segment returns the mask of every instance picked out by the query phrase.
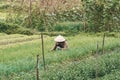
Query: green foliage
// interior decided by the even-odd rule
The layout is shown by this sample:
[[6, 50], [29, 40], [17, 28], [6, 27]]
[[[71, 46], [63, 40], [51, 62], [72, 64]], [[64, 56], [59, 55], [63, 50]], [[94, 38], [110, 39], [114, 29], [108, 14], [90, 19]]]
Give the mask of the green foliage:
[[16, 25], [21, 25], [22, 27], [23, 19], [24, 19], [23, 14], [22, 16], [19, 12], [19, 14], [16, 14], [12, 13], [14, 14], [8, 13], [7, 13], [6, 17], [5, 22], [9, 23], [18, 24]]
[[110, 74], [106, 74], [106, 75], [98, 79], [99, 80], [119, 80], [120, 79], [119, 74], [120, 76], [120, 69], [115, 69], [117, 70], [112, 70]]
[[63, 21], [61, 22], [68, 21], [81, 21], [82, 19], [82, 11], [80, 7], [73, 7], [73, 8], [69, 10], [65, 10], [60, 12], [55, 12], [55, 16], [57, 21]]
[[118, 31], [118, 33], [116, 32], [103, 32], [101, 33], [97, 33], [94, 35], [101, 36], [105, 33], [105, 36], [108, 37], [113, 37], [120, 38], [120, 35]]
[[[20, 35], [16, 35], [16, 37], [11, 35], [12, 37], [13, 38], [9, 38], [8, 34], [7, 36], [3, 36], [5, 37], [0, 36], [0, 43], [2, 43], [2, 41], [7, 42], [5, 43], [12, 42], [17, 42], [13, 44], [8, 44], [8, 46], [1, 45], [0, 52], [1, 53], [0, 56], [4, 56], [0, 58], [0, 78], [1, 76], [3, 80], [6, 78], [9, 79], [17, 79], [17, 78], [21, 80], [22, 78], [29, 79], [31, 79], [30, 78], [34, 80], [35, 70], [36, 55], [39, 54], [40, 56], [40, 60], [39, 68], [40, 66], [40, 71], [42, 71], [43, 68], [42, 55], [40, 51], [41, 47], [41, 43], [39, 39], [40, 35], [37, 35], [37, 40], [25, 42], [18, 44], [17, 41], [23, 40], [27, 40], [31, 37], [35, 37], [33, 36], [27, 36], [20, 37], [22, 36]], [[70, 62], [81, 59], [85, 59], [93, 54], [95, 54], [90, 51], [96, 52], [96, 41], [99, 41], [100, 46], [99, 47], [99, 51], [101, 51], [102, 47], [101, 48], [102, 41], [102, 37], [98, 37], [89, 35], [83, 36], [83, 34], [78, 34], [80, 35], [66, 37], [67, 40], [69, 44], [69, 49], [64, 51], [56, 51], [54, 52], [50, 51], [53, 46], [54, 43], [53, 38], [55, 37], [44, 36], [45, 56], [47, 66], [50, 67], [48, 66], [57, 67], [53, 64], [59, 64], [65, 62]], [[115, 48], [120, 46], [119, 42], [119, 38], [107, 37], [106, 36], [105, 43], [105, 50], [107, 50]], [[40, 72], [41, 76], [43, 74]], [[19, 37], [17, 36], [21, 36]], [[62, 64], [61, 66], [63, 66]], [[52, 68], [51, 70], [53, 70]], [[10, 40], [7, 40], [8, 39]], [[84, 65], [83, 66], [84, 68]], [[52, 74], [51, 75], [52, 77]], [[67, 77], [67, 74], [66, 75]]]
[[20, 26], [9, 23], [0, 22], [0, 32], [3, 32], [8, 34], [15, 33], [16, 33], [16, 32], [19, 27]]
[[61, 35], [65, 36], [69, 35], [64, 32], [41, 32], [45, 35], [52, 36], [56, 36]]
[[[36, 29], [39, 31], [65, 31], [68, 29], [67, 33], [68, 32], [77, 32], [77, 28], [80, 28], [81, 31], [90, 32], [104, 32], [102, 31], [118, 32], [120, 29], [119, 27], [120, 23], [119, 24], [120, 20], [119, 16], [120, 12], [119, 4], [120, 6], [119, 0], [100, 0], [81, 0], [81, 4], [72, 8], [66, 8], [55, 10], [52, 12], [52, 10], [50, 10], [51, 12], [47, 11], [47, 9], [42, 7], [42, 9], [39, 8], [38, 3], [37, 4], [33, 4], [31, 9], [31, 13], [27, 13], [29, 12], [29, 5], [27, 4], [22, 5], [17, 3], [17, 1], [13, 1], [14, 4], [10, 5], [10, 8], [11, 12], [15, 12], [17, 14], [15, 15], [8, 15], [8, 18], [7, 16], [6, 21], [12, 23], [16, 24], [21, 25], [24, 27], [30, 28], [32, 29]], [[78, 27], [78, 25], [70, 25], [72, 27], [63, 27], [58, 24], [62, 22], [67, 22], [65, 21], [70, 22], [81, 22], [80, 25], [80, 27]], [[4, 6], [6, 5], [1, 5], [1, 8], [8, 8]], [[19, 0], [18, 2], [20, 2]], [[69, 7], [68, 5], [67, 7]], [[60, 8], [62, 8], [61, 6]], [[56, 26], [53, 26], [54, 25]], [[64, 28], [66, 29], [63, 29]]]
[[30, 29], [23, 28], [15, 24], [10, 23], [0, 22], [0, 32], [2, 33], [13, 34], [17, 33], [30, 35], [33, 34]]
[[[117, 69], [120, 70], [120, 61], [119, 59], [120, 55], [118, 51], [117, 53], [118, 49], [117, 51], [113, 52], [110, 54], [106, 54], [101, 56], [96, 59], [97, 58], [91, 57], [93, 58], [85, 60], [78, 62], [80, 61], [76, 61], [74, 62], [68, 63], [64, 66], [56, 65], [56, 69], [55, 67], [51, 68], [48, 72], [43, 75], [42, 76], [43, 80], [49, 80], [47, 79], [54, 80], [91, 80], [95, 79], [96, 75], [95, 77], [96, 73], [96, 64], [98, 67], [98, 80], [100, 76], [101, 77], [102, 77], [106, 75], [106, 74], [110, 74], [113, 71]], [[120, 77], [116, 77], [116, 78], [116, 80], [118, 80]], [[116, 76], [114, 76], [110, 77], [113, 78]], [[97, 63], [96, 62], [97, 59]]]
[[84, 18], [86, 18], [85, 20], [89, 23], [85, 25], [87, 25], [86, 27], [86, 31], [91, 31], [92, 33], [92, 31], [96, 32], [107, 31], [120, 31], [118, 30], [119, 28], [119, 22], [120, 20], [118, 16], [120, 8], [118, 8], [120, 4], [119, 1], [120, 0], [110, 0], [112, 1], [106, 0], [107, 1], [102, 0], [98, 1], [99, 0], [87, 0], [85, 2], [85, 0], [83, 1], [84, 5], [84, 7], [83, 5], [85, 11], [84, 15], [85, 14]]
[[54, 27], [53, 25], [53, 31], [63, 31], [69, 33], [73, 33], [71, 34], [76, 33], [82, 31], [83, 26], [82, 23], [78, 22], [65, 22], [61, 23], [57, 23]]
[[33, 35], [34, 33], [33, 34], [32, 30], [25, 28], [19, 28], [17, 31], [17, 33], [22, 34], [29, 35]]
[[10, 4], [0, 4], [0, 10], [4, 9], [8, 9], [10, 6]]
[[39, 15], [33, 11], [31, 14], [31, 15], [26, 16], [23, 20], [22, 25], [28, 28], [35, 29], [37, 29], [39, 31], [45, 31], [44, 21], [42, 16]]

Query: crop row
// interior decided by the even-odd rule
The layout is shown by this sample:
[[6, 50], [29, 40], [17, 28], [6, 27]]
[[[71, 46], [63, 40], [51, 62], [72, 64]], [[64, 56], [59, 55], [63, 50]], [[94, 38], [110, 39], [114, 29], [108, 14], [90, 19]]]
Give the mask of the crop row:
[[[34, 41], [30, 43], [26, 43], [21, 45], [16, 45], [15, 47], [11, 47], [2, 49], [0, 49], [0, 56], [3, 56], [0, 59], [0, 76], [4, 76], [6, 77], [10, 76], [14, 74], [18, 74], [17, 75], [21, 74], [21, 72], [25, 74], [25, 73], [29, 73], [30, 71], [35, 70], [36, 56], [38, 53], [40, 56], [40, 70], [42, 69], [43, 65], [42, 61], [41, 46], [41, 42], [39, 41]], [[91, 36], [84, 36], [78, 35], [73, 37], [69, 37], [65, 38], [68, 40], [69, 49], [68, 49], [64, 51], [59, 51], [51, 52], [50, 50], [53, 46], [53, 37], [47, 37], [44, 39], [45, 53], [45, 57], [46, 63], [49, 67], [50, 64], [59, 63], [57, 64], [68, 61], [72, 61], [82, 59], [92, 55], [93, 53], [90, 51], [96, 51], [96, 42], [99, 41], [99, 50], [103, 49], [101, 47], [102, 41], [102, 37], [98, 37], [92, 36], [92, 39]], [[120, 46], [118, 38], [114, 38], [110, 37], [105, 39], [105, 50], [106, 50], [118, 47]]]
[[120, 80], [120, 69], [115, 69], [117, 70], [112, 70], [110, 74], [106, 74], [106, 75], [98, 79], [99, 80]]
[[[25, 37], [21, 36], [17, 37], [13, 36], [10, 36], [10, 38], [8, 37], [4, 39], [1, 39], [0, 41], [0, 45], [7, 45], [15, 43], [24, 42], [33, 40], [38, 39], [39, 39], [41, 38], [37, 35], [33, 35], [35, 36], [23, 36]], [[12, 37], [12, 38], [11, 39], [11, 37]]]
[[26, 35], [15, 34], [9, 35], [4, 34], [0, 36], [0, 40], [6, 39], [10, 39], [22, 37], [26, 37]]
[[[77, 61], [65, 64], [61, 66], [62, 65], [54, 65], [54, 67], [52, 66], [46, 74], [46, 72], [41, 76], [42, 80], [92, 80], [96, 78], [96, 70], [97, 72], [97, 76], [99, 79], [100, 80], [112, 80], [110, 79], [119, 80], [120, 78], [120, 76], [113, 74], [114, 73], [116, 72], [114, 71], [119, 71], [115, 73], [118, 74], [116, 73], [120, 74], [120, 58], [119, 60], [120, 55], [119, 48], [117, 51], [113, 52], [110, 54], [106, 54], [101, 56], [97, 58], [92, 58], [85, 60], [77, 62], [79, 61]], [[109, 78], [110, 75], [114, 75], [112, 76]], [[66, 65], [68, 66], [65, 66]]]

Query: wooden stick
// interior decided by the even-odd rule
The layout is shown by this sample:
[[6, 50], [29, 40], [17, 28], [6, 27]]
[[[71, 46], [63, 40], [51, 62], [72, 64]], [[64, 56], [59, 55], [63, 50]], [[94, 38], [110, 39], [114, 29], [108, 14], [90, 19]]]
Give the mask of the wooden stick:
[[39, 80], [39, 55], [37, 55], [37, 59], [36, 68], [36, 76], [37, 80]]
[[104, 48], [105, 38], [105, 34], [104, 32], [103, 38], [102, 49], [102, 54], [104, 54]]
[[41, 32], [41, 36], [42, 46], [42, 52], [43, 60], [44, 70], [46, 70], [45, 63], [44, 50], [44, 45], [43, 34]]
[[98, 43], [97, 41], [97, 45], [96, 56], [96, 70], [95, 77], [96, 75], [96, 80], [98, 80], [98, 63], [97, 59], [98, 55]]

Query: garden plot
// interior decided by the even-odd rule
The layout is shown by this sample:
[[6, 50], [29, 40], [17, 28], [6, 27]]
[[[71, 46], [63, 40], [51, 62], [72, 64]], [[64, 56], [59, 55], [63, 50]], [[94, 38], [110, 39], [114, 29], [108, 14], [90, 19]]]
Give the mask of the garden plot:
[[[20, 79], [24, 79], [31, 80], [29, 79], [35, 80], [36, 78], [35, 73], [36, 67], [36, 55], [39, 54], [40, 58], [40, 62], [39, 67], [41, 72], [39, 73], [42, 74], [43, 74], [43, 66], [41, 50], [41, 40], [38, 39], [38, 40], [29, 41], [29, 42], [19, 45], [17, 43], [15, 46], [11, 45], [11, 47], [6, 47], [2, 49], [1, 47], [0, 52], [0, 56], [2, 56], [0, 59], [0, 78], [4, 80], [8, 80], [12, 78], [13, 80]], [[52, 65], [52, 67], [56, 67], [55, 63], [56, 64], [58, 64], [62, 66], [64, 66], [60, 63], [67, 62], [71, 62], [80, 60], [85, 59], [92, 56], [96, 50], [96, 43], [99, 42], [99, 51], [103, 50], [102, 49], [102, 38], [100, 35], [99, 37], [95, 36], [88, 35], [84, 35], [78, 34], [80, 35], [70, 36], [66, 37], [67, 41], [68, 41], [69, 49], [64, 51], [53, 51], [55, 52], [50, 51], [54, 44], [54, 37], [44, 36], [46, 38], [44, 38], [45, 56], [46, 64], [48, 67]], [[106, 37], [105, 40], [105, 47], [104, 45], [105, 51], [110, 50], [112, 50], [116, 48], [120, 47], [120, 39], [118, 38], [110, 37]], [[47, 78], [54, 76], [52, 74], [47, 77], [47, 75], [45, 75]], [[16, 41], [17, 38], [13, 38], [13, 41]], [[25, 37], [21, 37], [19, 38], [23, 38]], [[38, 34], [37, 37], [39, 37]], [[2, 38], [1, 42], [3, 40]], [[32, 35], [35, 36], [37, 35]], [[42, 77], [45, 78], [44, 76]], [[89, 61], [88, 62], [89, 64]], [[91, 61], [90, 62], [91, 64]]]

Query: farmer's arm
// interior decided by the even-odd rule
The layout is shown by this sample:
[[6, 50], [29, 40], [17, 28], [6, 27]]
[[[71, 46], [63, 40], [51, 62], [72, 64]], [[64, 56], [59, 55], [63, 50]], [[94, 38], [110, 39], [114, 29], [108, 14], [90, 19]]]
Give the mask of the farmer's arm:
[[56, 42], [52, 50], [52, 51], [55, 50], [56, 50], [57, 46], [57, 44]]

